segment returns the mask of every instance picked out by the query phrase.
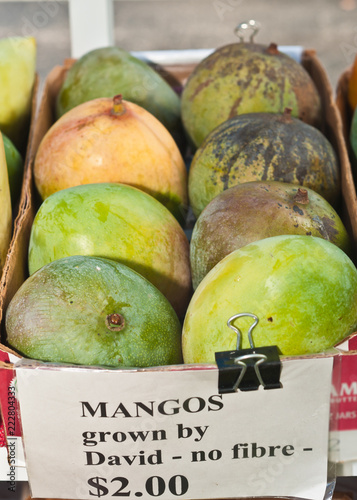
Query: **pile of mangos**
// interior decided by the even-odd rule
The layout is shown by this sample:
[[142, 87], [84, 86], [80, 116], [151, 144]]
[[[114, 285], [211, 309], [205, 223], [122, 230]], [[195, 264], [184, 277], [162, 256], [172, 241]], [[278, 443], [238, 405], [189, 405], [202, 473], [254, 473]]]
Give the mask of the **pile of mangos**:
[[[308, 72], [292, 58], [280, 52], [275, 44], [265, 45], [242, 41], [221, 47], [199, 63], [185, 83], [181, 92], [176, 92], [151, 65], [114, 46], [88, 52], [69, 68], [56, 100], [56, 120], [41, 141], [34, 163], [34, 181], [42, 201], [32, 225], [28, 256], [29, 276], [11, 300], [6, 315], [7, 344], [24, 356], [54, 362], [121, 367], [140, 367], [172, 364], [214, 362], [214, 352], [249, 347], [245, 334], [237, 347], [237, 335], [228, 320], [241, 312], [256, 315], [259, 321], [254, 330], [254, 346], [277, 345], [282, 355], [298, 355], [325, 351], [357, 329], [357, 271], [353, 261], [351, 241], [338, 214], [341, 192], [340, 167], [333, 147], [321, 131], [322, 115], [320, 96]], [[246, 333], [252, 320], [242, 317], [238, 327]], [[187, 222], [192, 221], [192, 235], [187, 230]]]

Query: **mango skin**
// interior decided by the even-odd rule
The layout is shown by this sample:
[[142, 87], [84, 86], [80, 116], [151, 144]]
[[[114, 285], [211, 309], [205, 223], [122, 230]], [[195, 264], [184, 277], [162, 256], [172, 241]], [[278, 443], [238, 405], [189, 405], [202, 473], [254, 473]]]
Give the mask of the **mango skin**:
[[[10, 346], [26, 357], [43, 361], [89, 365], [99, 365], [115, 367], [142, 367], [182, 363], [181, 344], [181, 325], [172, 307], [162, 294], [150, 283], [134, 271], [122, 264], [107, 259], [79, 256], [74, 256], [57, 260], [43, 267], [24, 282], [11, 300], [6, 313], [7, 340]], [[119, 313], [124, 324], [122, 330], [116, 330], [109, 325], [107, 317]]]
[[306, 195], [302, 203], [298, 196], [301, 190], [298, 186], [284, 182], [254, 181], [237, 185], [224, 191], [213, 199], [200, 214], [194, 226], [190, 243], [190, 257], [193, 288], [195, 289], [205, 276], [220, 260], [233, 251], [255, 241], [277, 235], [292, 234], [299, 234], [323, 238], [335, 244], [351, 257], [352, 253], [352, 243], [344, 225], [338, 214], [326, 200], [314, 191], [308, 188], [304, 188]]
[[178, 95], [162, 77], [162, 76], [147, 63], [135, 57], [119, 47], [105, 47], [90, 51], [77, 60], [69, 70], [58, 94], [56, 104], [56, 113], [57, 119], [74, 107], [84, 102], [101, 97], [112, 97], [117, 94], [122, 94], [124, 99], [135, 103], [141, 106], [151, 113], [173, 134], [181, 127], [180, 106], [180, 99]]
[[318, 129], [293, 117], [287, 111], [283, 113], [250, 113], [234, 117], [223, 123], [210, 133], [194, 155], [190, 168], [188, 182], [189, 200], [196, 218], [208, 203], [222, 191], [240, 183], [254, 181], [279, 181], [291, 183], [312, 189], [321, 195], [333, 206], [337, 206], [340, 199], [341, 179], [339, 165], [335, 152], [330, 142]]
[[56, 191], [77, 185], [104, 182], [118, 182], [132, 185], [149, 193], [161, 202], [183, 223], [188, 206], [187, 171], [183, 158], [174, 140], [166, 128], [150, 113], [140, 106], [122, 99], [119, 112], [114, 111], [114, 98], [99, 98], [84, 103], [69, 111], [52, 125], [43, 138], [37, 152], [34, 165], [35, 185], [43, 200]]
[[11, 198], [12, 206], [16, 204], [19, 199], [20, 194], [22, 185], [24, 164], [22, 156], [10, 139], [3, 134], [3, 138], [9, 181]]
[[88, 255], [112, 259], [122, 263], [133, 269], [154, 284], [166, 296], [180, 318], [184, 315], [191, 293], [191, 279], [189, 259], [189, 243], [183, 230], [175, 218], [162, 204], [146, 193], [128, 185], [112, 183], [100, 183], [72, 187], [53, 194], [42, 203], [34, 219], [30, 235], [28, 261], [30, 275], [46, 264], [60, 258], [72, 255]]
[[183, 90], [181, 100], [181, 110], [183, 125], [194, 146], [198, 147], [209, 133], [220, 124], [236, 115], [255, 112], [282, 113], [286, 107], [292, 108], [292, 115], [316, 127], [321, 127], [321, 104], [320, 97], [313, 81], [305, 69], [293, 59], [277, 50], [274, 44], [269, 47], [260, 44], [250, 43], [236, 43], [221, 47], [200, 62], [189, 77]]
[[26, 145], [30, 120], [30, 116], [32, 99], [32, 93], [36, 76], [36, 71], [37, 49], [35, 37], [8, 37], [0, 40], [0, 129], [15, 145], [22, 153]]
[[[182, 339], [184, 363], [215, 362], [214, 352], [236, 349], [237, 336], [227, 325], [228, 319], [237, 314], [245, 312], [255, 314], [259, 321], [253, 332], [254, 346], [277, 345], [283, 355], [300, 355], [323, 352], [356, 330], [357, 324], [357, 269], [345, 253], [334, 244], [321, 238], [299, 235], [280, 235], [254, 242], [234, 251], [218, 263], [204, 278], [194, 293], [188, 308], [184, 322]], [[250, 348], [247, 333], [253, 321], [249, 318], [242, 318], [233, 324], [242, 331], [242, 348]]]
[[11, 240], [13, 227], [12, 222], [12, 211], [11, 198], [8, 173], [4, 143], [2, 135], [0, 131], [0, 210], [1, 214], [0, 221], [0, 277], [3, 270], [6, 260]]

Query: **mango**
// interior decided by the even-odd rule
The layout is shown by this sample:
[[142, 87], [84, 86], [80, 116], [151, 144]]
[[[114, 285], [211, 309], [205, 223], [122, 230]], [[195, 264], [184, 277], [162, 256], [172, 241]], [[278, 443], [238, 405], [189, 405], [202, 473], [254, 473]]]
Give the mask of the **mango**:
[[160, 121], [142, 107], [123, 99], [120, 94], [111, 98], [98, 98], [84, 103], [69, 111], [53, 124], [43, 138], [37, 152], [34, 165], [34, 173], [35, 185], [43, 200], [56, 191], [77, 185], [104, 182], [118, 182], [128, 184], [143, 190], [159, 200], [183, 223], [185, 219], [188, 204], [187, 181], [187, 170], [180, 152], [173, 138]]
[[292, 115], [316, 127], [321, 126], [321, 100], [313, 80], [303, 66], [287, 55], [279, 51], [274, 43], [268, 46], [247, 42], [240, 42], [227, 45], [217, 49], [198, 64], [187, 80], [182, 93], [181, 104], [183, 125], [194, 147], [198, 147], [209, 133], [223, 122], [237, 115], [256, 112], [282, 113], [286, 107], [292, 108]]
[[139, 59], [128, 52], [118, 47], [104, 47], [90, 51], [77, 60], [68, 71], [57, 97], [56, 108], [57, 119], [74, 107], [84, 102], [101, 97], [112, 97], [117, 94], [122, 94], [124, 99], [136, 103], [151, 113], [174, 135], [181, 129], [180, 104], [180, 99], [178, 95], [158, 72], [148, 63]]
[[0, 39], [0, 129], [15, 145], [19, 149], [23, 151], [27, 140], [30, 117], [32, 99], [32, 95], [36, 74], [36, 66], [37, 50], [35, 37], [9, 37]]
[[338, 160], [331, 143], [318, 129], [291, 116], [291, 108], [286, 108], [283, 113], [251, 113], [239, 115], [224, 122], [209, 134], [194, 155], [189, 172], [188, 185], [190, 203], [196, 218], [211, 200], [225, 189], [244, 182], [257, 181], [278, 181], [291, 183], [312, 189], [322, 196], [333, 206], [337, 206], [340, 200], [341, 179]]
[[6, 322], [7, 342], [14, 349], [26, 357], [44, 361], [89, 365], [99, 365], [115, 367], [142, 367], [180, 363], [182, 359], [181, 348], [181, 326], [175, 313], [168, 301], [155, 287], [140, 275], [126, 266], [112, 260], [85, 256], [73, 256], [54, 261], [44, 266], [25, 281], [13, 297], [6, 312]]
[[12, 210], [10, 190], [9, 183], [9, 179], [5, 154], [4, 143], [1, 132], [0, 133], [0, 209], [1, 213], [0, 224], [0, 274], [1, 274], [5, 263], [12, 235]]
[[112, 259], [122, 263], [133, 269], [147, 279], [159, 289], [169, 301], [180, 318], [183, 317], [191, 295], [191, 278], [189, 258], [189, 243], [183, 229], [168, 209], [150, 195], [132, 186], [116, 183], [99, 183], [72, 187], [57, 192], [48, 197], [41, 205], [35, 216], [30, 234], [28, 264], [30, 275], [44, 265], [60, 258], [75, 255], [86, 255]]
[[308, 188], [301, 188], [291, 183], [272, 181], [254, 181], [239, 184], [224, 191], [214, 198], [201, 213], [194, 226], [190, 243], [190, 257], [193, 286], [194, 290], [209, 271], [229, 253], [254, 241], [282, 234], [299, 234], [323, 238], [335, 244], [351, 257], [352, 253], [352, 242], [342, 221], [335, 209], [322, 197], [314, 191]]
[[[226, 323], [230, 318], [240, 313], [250, 313], [258, 316], [258, 323], [253, 332], [254, 347], [276, 345], [283, 355], [300, 355], [325, 352], [357, 329], [357, 269], [349, 257], [338, 247], [325, 239], [303, 235], [278, 235], [251, 243], [232, 252], [217, 264], [204, 278], [195, 291], [188, 307], [183, 326], [183, 354], [185, 363], [215, 362], [215, 352], [235, 350], [237, 345], [237, 335]], [[241, 318], [240, 322], [233, 324], [243, 332], [240, 348], [250, 348], [247, 333], [252, 323], [252, 318]]]

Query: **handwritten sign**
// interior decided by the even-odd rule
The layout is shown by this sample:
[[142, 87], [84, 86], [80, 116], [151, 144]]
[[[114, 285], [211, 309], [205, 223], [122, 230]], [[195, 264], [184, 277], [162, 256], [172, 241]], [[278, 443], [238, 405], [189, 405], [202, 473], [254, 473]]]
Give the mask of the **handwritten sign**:
[[219, 394], [217, 386], [218, 372], [216, 366], [175, 366], [160, 370], [117, 370], [76, 367], [57, 367], [40, 363], [35, 367], [23, 361], [16, 366], [18, 388], [28, 475], [33, 496], [81, 499], [124, 497], [128, 499], [161, 497], [170, 500], [178, 497], [194, 499], [263, 496], [293, 496], [315, 500], [323, 499], [326, 487], [332, 356], [314, 359], [288, 360], [283, 363], [280, 389]]

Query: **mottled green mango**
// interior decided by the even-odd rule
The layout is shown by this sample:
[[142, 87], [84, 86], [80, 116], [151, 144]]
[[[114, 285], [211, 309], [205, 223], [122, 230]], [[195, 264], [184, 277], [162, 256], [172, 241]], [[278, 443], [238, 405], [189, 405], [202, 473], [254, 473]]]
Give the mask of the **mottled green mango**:
[[6, 313], [7, 342], [14, 349], [27, 357], [45, 361], [86, 365], [98, 365], [118, 367], [142, 367], [180, 363], [182, 358], [181, 349], [181, 326], [173, 309], [165, 297], [150, 283], [140, 275], [123, 264], [106, 259], [84, 256], [74, 256], [57, 260], [44, 266], [25, 281], [13, 297]]
[[173, 88], [167, 83], [161, 75], [146, 62], [135, 57], [128, 52], [118, 47], [105, 47], [90, 51], [77, 60], [68, 71], [57, 98], [56, 111], [57, 118], [74, 107], [84, 102], [101, 97], [107, 97], [111, 98], [120, 93], [124, 99], [139, 105], [151, 113], [175, 136], [181, 128], [180, 105], [180, 98]]
[[340, 172], [337, 157], [331, 143], [319, 130], [290, 115], [288, 108], [283, 114], [261, 113], [250, 113], [234, 117], [223, 123], [210, 133], [196, 152], [190, 167], [188, 183], [190, 203], [196, 218], [212, 199], [223, 191], [240, 183], [259, 180], [280, 181], [303, 186], [312, 189], [325, 198], [331, 205], [337, 206], [340, 196]]
[[188, 79], [182, 94], [182, 116], [183, 124], [193, 144], [198, 147], [209, 133], [221, 123], [234, 116], [245, 113], [261, 112], [282, 113], [286, 107], [291, 108], [294, 116], [314, 126], [321, 126], [321, 104], [320, 97], [313, 81], [307, 71], [294, 59], [278, 50], [276, 45], [272, 43], [269, 47], [259, 44], [243, 42], [222, 46], [199, 63]]

